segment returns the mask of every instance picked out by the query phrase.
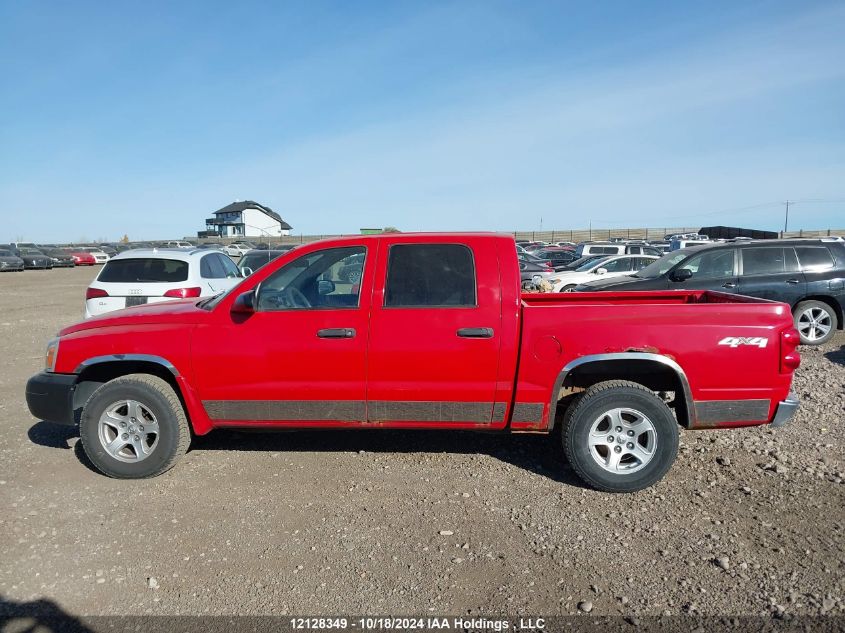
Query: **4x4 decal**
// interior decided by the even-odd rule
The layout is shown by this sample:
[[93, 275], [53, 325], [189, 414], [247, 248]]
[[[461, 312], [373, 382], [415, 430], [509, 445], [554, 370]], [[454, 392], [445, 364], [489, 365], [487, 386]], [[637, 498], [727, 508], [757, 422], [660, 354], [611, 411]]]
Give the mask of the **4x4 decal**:
[[719, 341], [718, 345], [725, 345], [735, 349], [739, 346], [756, 346], [760, 348], [766, 348], [768, 341], [768, 339], [764, 337], [738, 337], [728, 336]]

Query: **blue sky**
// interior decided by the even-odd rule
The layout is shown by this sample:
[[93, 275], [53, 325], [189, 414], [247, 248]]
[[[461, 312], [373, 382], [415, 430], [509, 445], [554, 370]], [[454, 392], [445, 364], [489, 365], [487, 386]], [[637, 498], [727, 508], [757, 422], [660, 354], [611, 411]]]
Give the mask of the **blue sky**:
[[58, 241], [101, 238], [154, 239], [196, 234], [210, 213], [236, 199], [255, 199], [276, 209], [300, 234], [354, 232], [361, 227], [394, 225], [404, 230], [532, 230], [592, 227], [733, 225], [782, 229], [784, 199], [801, 200], [790, 211], [790, 228], [845, 228], [845, 2], [675, 2], [286, 2], [72, 3], [0, 0], [0, 218], [0, 240]]

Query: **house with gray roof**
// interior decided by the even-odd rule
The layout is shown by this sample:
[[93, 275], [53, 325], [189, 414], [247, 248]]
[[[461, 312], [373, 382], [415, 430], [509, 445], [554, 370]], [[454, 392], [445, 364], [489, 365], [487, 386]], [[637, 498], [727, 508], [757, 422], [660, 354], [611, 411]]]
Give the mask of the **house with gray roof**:
[[214, 212], [212, 217], [206, 219], [206, 230], [198, 233], [198, 237], [209, 237], [213, 236], [245, 238], [276, 237], [289, 235], [292, 227], [282, 219], [280, 215], [268, 207], [253, 201], [246, 200], [234, 202]]

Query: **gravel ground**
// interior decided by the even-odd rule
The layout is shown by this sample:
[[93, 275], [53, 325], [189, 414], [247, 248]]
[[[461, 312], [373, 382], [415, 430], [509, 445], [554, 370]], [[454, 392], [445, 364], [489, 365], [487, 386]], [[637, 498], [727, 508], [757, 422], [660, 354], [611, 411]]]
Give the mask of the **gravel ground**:
[[655, 488], [632, 495], [611, 495], [584, 489], [548, 438], [537, 436], [492, 436], [449, 432], [335, 431], [258, 434], [219, 431], [198, 440], [174, 470], [150, 481], [114, 481], [87, 468], [73, 431], [32, 419], [24, 405], [24, 381], [41, 368], [44, 343], [61, 327], [80, 318], [83, 289], [96, 272], [92, 269], [0, 274], [0, 335], [4, 363], [0, 373], [0, 444], [0, 598], [8, 605], [49, 599], [71, 614], [543, 614], [666, 615], [845, 614], [845, 443], [845, 336], [819, 349], [803, 349], [803, 362], [794, 384], [803, 406], [788, 428], [682, 433], [680, 456], [670, 474]]

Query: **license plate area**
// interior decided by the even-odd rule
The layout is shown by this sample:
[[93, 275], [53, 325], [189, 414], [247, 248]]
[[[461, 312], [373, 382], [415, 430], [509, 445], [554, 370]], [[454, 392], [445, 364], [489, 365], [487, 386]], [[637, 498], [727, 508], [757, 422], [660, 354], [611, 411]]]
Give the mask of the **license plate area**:
[[141, 296], [129, 296], [131, 297], [126, 297], [126, 301], [125, 306], [129, 307], [147, 304], [147, 297]]

